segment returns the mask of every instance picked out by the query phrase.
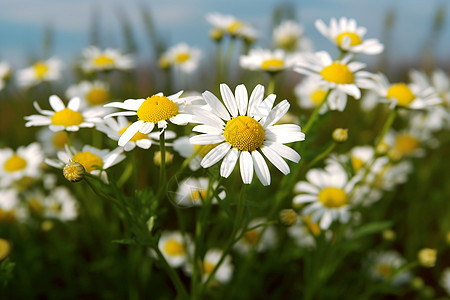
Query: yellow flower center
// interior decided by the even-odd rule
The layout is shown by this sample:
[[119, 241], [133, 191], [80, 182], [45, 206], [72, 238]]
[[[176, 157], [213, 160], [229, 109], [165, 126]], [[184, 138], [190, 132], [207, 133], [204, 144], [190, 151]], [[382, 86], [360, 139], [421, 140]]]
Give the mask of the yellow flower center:
[[185, 253], [185, 249], [183, 244], [175, 239], [170, 239], [165, 243], [164, 248], [165, 253], [166, 253], [171, 256], [184, 255]]
[[283, 60], [273, 58], [273, 59], [264, 60], [261, 66], [262, 69], [268, 71], [278, 71], [282, 69], [284, 65], [284, 61], [281, 61]]
[[72, 161], [74, 161], [79, 163], [85, 168], [86, 172], [90, 172], [96, 170], [98, 166], [99, 167], [101, 168], [103, 166], [103, 162], [101, 158], [94, 154], [90, 152], [86, 151], [87, 152], [78, 152], [74, 157], [73, 155]]
[[324, 90], [318, 89], [311, 93], [310, 97], [312, 104], [314, 104], [316, 106], [320, 105], [323, 101], [325, 97], [327, 92]]
[[239, 116], [233, 118], [225, 124], [224, 135], [225, 139], [232, 147], [242, 151], [253, 151], [260, 147], [263, 143], [265, 138], [265, 132], [262, 126], [259, 122], [252, 118], [248, 116]]
[[414, 152], [419, 146], [419, 140], [416, 138], [408, 134], [398, 135], [395, 141], [394, 148], [398, 151], [403, 155], [408, 155]]
[[191, 57], [189, 53], [178, 53], [180, 54], [176, 55], [175, 60], [178, 64], [181, 64], [185, 62], [191, 58], [189, 57]]
[[391, 275], [392, 271], [392, 266], [387, 264], [378, 264], [376, 268], [378, 272], [378, 273], [387, 278], [388, 277]]
[[279, 38], [277, 43], [279, 47], [286, 50], [291, 51], [295, 50], [297, 43], [297, 37], [294, 35], [286, 35], [280, 38]]
[[341, 47], [342, 45], [342, 41], [344, 37], [349, 37], [350, 39], [350, 46], [354, 46], [359, 45], [362, 43], [360, 36], [355, 33], [351, 32], [343, 32], [336, 37], [337, 44]]
[[14, 172], [25, 169], [27, 165], [27, 164], [26, 160], [19, 156], [15, 154], [7, 160], [4, 164], [4, 169], [8, 172]]
[[63, 146], [67, 143], [68, 139], [67, 134], [65, 131], [59, 131], [61, 132], [57, 132], [53, 135], [52, 142], [52, 143], [54, 147], [60, 149], [65, 147]]
[[196, 151], [199, 149], [198, 155], [203, 158], [204, 157], [205, 157], [207, 153], [208, 153], [219, 144], [211, 144], [209, 145], [194, 145], [195, 152]]
[[39, 79], [43, 79], [48, 71], [49, 69], [47, 65], [43, 62], [38, 62], [33, 65], [33, 66], [36, 76]]
[[92, 88], [86, 95], [86, 99], [89, 104], [92, 105], [101, 105], [107, 103], [109, 99], [109, 92], [102, 88]]
[[364, 165], [364, 162], [360, 159], [356, 157], [352, 156], [351, 159], [351, 163], [354, 170], [357, 171]]
[[347, 196], [345, 192], [341, 189], [333, 187], [324, 187], [320, 192], [318, 196], [318, 199], [323, 205], [324, 206], [328, 208], [339, 208], [347, 204]]
[[1, 261], [6, 258], [9, 254], [11, 250], [11, 246], [9, 242], [7, 240], [0, 238], [0, 261]]
[[354, 83], [354, 75], [345, 64], [337, 63], [333, 62], [332, 64], [324, 68], [320, 73], [325, 80], [331, 82], [333, 82], [337, 84], [350, 84]]
[[205, 261], [203, 262], [203, 266], [202, 270], [204, 274], [208, 275], [212, 273], [215, 267], [215, 265], [207, 261]]
[[399, 83], [391, 85], [388, 89], [387, 94], [387, 99], [392, 99], [394, 98], [398, 100], [398, 105], [401, 106], [408, 106], [415, 98], [415, 96], [410, 89], [405, 83]]
[[[147, 139], [149, 138], [148, 135], [142, 133], [138, 131], [130, 140], [131, 141], [135, 142], [142, 139]], [[128, 128], [131, 124], [131, 122], [127, 127], [120, 130], [119, 129], [119, 134], [123, 134]]]
[[313, 234], [317, 236], [319, 235], [321, 231], [320, 227], [318, 223], [313, 223], [310, 216], [306, 216], [303, 218], [303, 222], [310, 231]]
[[230, 34], [234, 35], [238, 33], [239, 30], [243, 27], [243, 23], [240, 21], [234, 21], [233, 23], [228, 26], [227, 30]]
[[61, 212], [62, 208], [62, 204], [58, 202], [55, 202], [49, 207], [51, 211], [58, 213]]
[[258, 242], [260, 238], [260, 233], [254, 229], [252, 230], [250, 230], [245, 233], [243, 238], [245, 242], [246, 242], [249, 244], [254, 246], [257, 245]]
[[163, 120], [167, 120], [173, 117], [178, 114], [178, 107], [176, 103], [164, 96], [153, 95], [152, 97], [148, 97], [142, 104], [137, 111], [138, 118], [145, 122], [151, 122], [156, 123]]
[[207, 191], [203, 189], [202, 190], [198, 190], [194, 191], [190, 194], [190, 200], [193, 202], [199, 201], [203, 201], [207, 196]]
[[81, 124], [84, 120], [84, 118], [81, 113], [72, 110], [68, 108], [66, 108], [62, 110], [55, 113], [51, 118], [51, 123], [54, 125], [62, 125], [66, 127], [71, 126], [77, 125]]
[[114, 63], [114, 59], [111, 58], [103, 54], [98, 56], [93, 59], [93, 64], [98, 67], [104, 67], [112, 65]]

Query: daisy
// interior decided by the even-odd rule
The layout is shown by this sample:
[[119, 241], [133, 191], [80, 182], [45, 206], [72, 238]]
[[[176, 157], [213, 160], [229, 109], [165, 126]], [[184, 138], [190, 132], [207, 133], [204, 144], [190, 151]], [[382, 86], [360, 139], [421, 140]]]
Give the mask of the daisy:
[[184, 136], [179, 138], [174, 141], [173, 145], [173, 149], [183, 157], [186, 158], [190, 158], [196, 151], [197, 153], [189, 162], [189, 168], [193, 171], [198, 170], [201, 166], [201, 162], [208, 152], [218, 145], [217, 144], [205, 145], [195, 145], [191, 144], [188, 137]]
[[432, 142], [432, 138], [430, 132], [424, 131], [419, 131], [412, 128], [407, 128], [398, 132], [391, 129], [386, 134], [384, 138], [383, 142], [388, 149], [387, 153], [390, 158], [397, 161], [406, 156], [419, 157], [423, 157], [426, 153], [424, 146], [429, 145], [430, 142]]
[[312, 169], [307, 172], [306, 177], [307, 181], [298, 182], [295, 187], [295, 191], [301, 194], [294, 197], [293, 204], [298, 205], [308, 203], [302, 210], [302, 215], [311, 215], [311, 221], [315, 223], [319, 223], [321, 229], [328, 229], [333, 221], [338, 220], [343, 223], [347, 223], [350, 218], [350, 210], [351, 206], [350, 199], [350, 194], [358, 178], [356, 177], [349, 181], [347, 173], [343, 167], [339, 164], [329, 164], [324, 170], [318, 169]]
[[72, 98], [68, 103], [67, 108], [59, 96], [53, 95], [49, 97], [50, 105], [54, 111], [41, 109], [36, 101], [33, 103], [35, 108], [40, 114], [27, 116], [24, 119], [28, 121], [25, 125], [26, 127], [37, 126], [49, 126], [49, 129], [55, 132], [64, 130], [69, 131], [77, 131], [81, 128], [89, 128], [94, 127], [95, 123], [100, 122], [104, 112], [103, 108], [95, 108], [79, 111], [80, 107], [80, 98]]
[[353, 55], [346, 55], [340, 60], [333, 61], [328, 53], [324, 51], [313, 53], [308, 53], [302, 54], [302, 58], [298, 63], [294, 71], [310, 76], [319, 84], [330, 90], [327, 100], [328, 105], [331, 110], [335, 110], [344, 111], [347, 101], [347, 94], [358, 100], [361, 96], [360, 88], [368, 88], [373, 86], [373, 82], [369, 78], [373, 74], [362, 70], [366, 64], [354, 61], [351, 61]]
[[225, 15], [218, 13], [210, 13], [206, 15], [206, 20], [215, 28], [219, 29], [226, 34], [230, 35], [232, 37], [240, 37], [247, 38], [253, 40], [256, 38], [256, 30], [247, 24], [231, 15]]
[[303, 51], [312, 51], [312, 42], [304, 36], [304, 30], [303, 26], [291, 20], [285, 20], [278, 25], [273, 31], [273, 40], [276, 48], [282, 49], [288, 52]]
[[118, 50], [109, 48], [102, 50], [97, 47], [93, 46], [89, 46], [83, 50], [82, 57], [81, 67], [86, 73], [97, 71], [124, 70], [128, 70], [134, 67], [134, 62], [131, 56], [123, 54]]
[[[219, 249], [214, 248], [207, 251], [200, 265], [200, 271], [202, 275], [202, 280], [206, 281], [211, 274], [218, 263], [221, 257], [223, 252]], [[214, 276], [215, 280], [220, 283], [226, 283], [230, 281], [234, 268], [231, 262], [231, 256], [227, 255], [218, 268]], [[185, 272], [190, 275], [192, 274], [192, 264], [187, 264], [185, 267]]]
[[166, 59], [169, 64], [185, 73], [191, 73], [198, 69], [199, 64], [201, 57], [201, 51], [200, 49], [188, 46], [186, 43], [180, 43], [170, 48], [164, 53], [162, 54], [162, 58]]
[[357, 27], [356, 21], [353, 19], [348, 19], [344, 17], [340, 17], [339, 22], [334, 18], [331, 19], [329, 27], [321, 20], [316, 20], [315, 25], [319, 32], [327, 38], [333, 43], [337, 45], [341, 50], [356, 53], [361, 53], [373, 55], [381, 53], [385, 47], [376, 39], [363, 39], [367, 29], [363, 27]]
[[79, 83], [71, 86], [67, 89], [66, 94], [67, 98], [71, 99], [76, 97], [80, 98], [82, 107], [89, 106], [94, 106], [103, 105], [109, 102], [111, 97], [110, 92], [110, 87], [107, 83], [100, 81], [88, 82], [90, 81], [83, 81]]
[[30, 208], [36, 213], [41, 215], [45, 218], [57, 219], [61, 221], [71, 221], [76, 219], [78, 215], [77, 208], [78, 210], [78, 202], [74, 196], [70, 192], [66, 187], [59, 186], [51, 190], [49, 195], [45, 196], [42, 192], [38, 191], [34, 191], [29, 193], [24, 196]]
[[257, 48], [255, 49], [251, 49], [247, 55], [242, 55], [240, 58], [240, 66], [245, 69], [256, 71], [260, 70], [269, 72], [274, 73], [284, 70], [291, 69], [295, 66], [299, 55], [286, 54], [283, 50], [279, 49], [272, 51], [267, 49]]
[[445, 268], [441, 275], [440, 284], [449, 296], [450, 296], [450, 268], [448, 267], [449, 268]]
[[[104, 121], [104, 123], [100, 123], [96, 125], [96, 129], [104, 133], [111, 139], [117, 141], [119, 140], [121, 136], [128, 128], [132, 124], [123, 116], [119, 116], [117, 120], [113, 118], [109, 118]], [[148, 149], [154, 144], [159, 144], [160, 132], [154, 132], [149, 134], [145, 134], [138, 132], [124, 145], [124, 150], [128, 152], [129, 151], [133, 150], [136, 146], [143, 149]], [[165, 136], [166, 140], [170, 139], [174, 139], [177, 135], [173, 132], [168, 130], [163, 133]]]
[[112, 151], [105, 149], [101, 150], [91, 146], [85, 145], [80, 152], [73, 148], [65, 147], [65, 151], [61, 151], [57, 153], [57, 159], [45, 159], [45, 163], [56, 168], [62, 169], [71, 161], [77, 162], [82, 165], [87, 173], [101, 177], [103, 181], [108, 182], [107, 175], [105, 171], [108, 168], [117, 164], [122, 161], [125, 157], [122, 153], [123, 149], [117, 148]]
[[[209, 184], [209, 179], [204, 177], [200, 178], [195, 178], [189, 177], [180, 182], [178, 189], [175, 195], [176, 204], [184, 207], [201, 206], [203, 202], [206, 198]], [[226, 193], [222, 188], [217, 195], [221, 200], [225, 199]], [[216, 182], [212, 184], [212, 189], [216, 191], [218, 183]], [[217, 203], [216, 196], [212, 200], [213, 204]]]
[[442, 100], [435, 91], [433, 87], [413, 83], [407, 84], [402, 82], [391, 84], [383, 73], [379, 73], [372, 76], [373, 80], [370, 88], [377, 93], [379, 102], [390, 103], [391, 109], [398, 106], [400, 107], [412, 109], [421, 109], [428, 108], [435, 105], [440, 104]]
[[369, 274], [373, 279], [378, 280], [389, 281], [391, 285], [396, 286], [402, 285], [408, 283], [412, 277], [410, 271], [405, 271], [398, 273], [394, 276], [395, 272], [399, 269], [406, 264], [406, 260], [397, 252], [392, 250], [376, 253], [370, 253], [369, 258]]
[[42, 149], [39, 143], [35, 142], [25, 146], [21, 146], [15, 151], [9, 148], [0, 149], [0, 187], [8, 187], [15, 181], [19, 180], [25, 177], [38, 178], [41, 173], [40, 165], [43, 161], [43, 154]]
[[68, 136], [66, 131], [61, 131], [55, 132], [46, 127], [45, 127], [37, 132], [37, 139], [43, 147], [43, 151], [46, 155], [50, 155], [54, 154], [58, 151], [64, 150], [64, 146], [68, 143]]
[[[312, 109], [320, 105], [324, 100], [326, 96], [328, 91], [328, 87], [324, 84], [316, 80], [312, 77], [308, 76], [298, 84], [294, 87], [294, 92], [297, 98], [297, 102], [300, 107], [307, 109]], [[325, 114], [328, 110], [328, 105], [322, 105], [319, 111], [320, 114]]]
[[427, 268], [434, 267], [436, 263], [437, 254], [437, 250], [435, 249], [428, 248], [424, 248], [420, 250], [417, 255], [419, 263], [424, 267], [429, 267]]
[[220, 175], [226, 178], [230, 175], [239, 159], [241, 176], [244, 183], [249, 185], [252, 181], [254, 169], [261, 183], [266, 186], [270, 184], [270, 175], [268, 167], [260, 151], [285, 175], [290, 172], [289, 167], [282, 157], [297, 163], [301, 159], [297, 152], [282, 144], [305, 140], [305, 136], [298, 125], [290, 124], [274, 125], [288, 110], [290, 105], [286, 99], [273, 108], [272, 107], [276, 97], [273, 93], [263, 101], [264, 93], [264, 87], [260, 85], [256, 86], [249, 99], [246, 87], [242, 85], [236, 86], [235, 95], [226, 84], [220, 84], [220, 90], [225, 106], [209, 91], [203, 92], [203, 97], [210, 107], [211, 111], [199, 108], [194, 110], [196, 121], [204, 124], [193, 127], [193, 131], [204, 133], [190, 138], [192, 144], [204, 145], [219, 144], [202, 159], [201, 164], [203, 168], [208, 168], [224, 158], [220, 170]]
[[118, 112], [107, 115], [104, 119], [114, 116], [129, 116], [136, 115], [138, 116], [138, 120], [131, 124], [122, 134], [118, 141], [118, 145], [122, 147], [130, 141], [134, 137], [136, 133], [148, 134], [153, 130], [156, 125], [164, 130], [167, 126], [169, 121], [174, 124], [179, 125], [186, 125], [187, 123], [192, 121], [193, 116], [185, 111], [186, 104], [189, 104], [190, 99], [186, 98], [179, 98], [183, 91], [177, 93], [166, 97], [161, 92], [146, 99], [129, 99], [122, 102], [114, 102], [106, 104], [105, 107], [112, 107], [125, 109], [130, 111], [122, 112]]
[[[316, 248], [316, 241], [315, 236], [319, 236], [322, 232], [320, 228], [319, 224], [311, 222], [310, 216], [305, 216], [298, 219], [297, 223], [287, 229], [288, 234], [294, 241], [296, 245], [302, 248]], [[331, 236], [328, 237], [331, 239]]]
[[61, 78], [61, 73], [62, 63], [59, 59], [55, 58], [51, 58], [45, 61], [40, 61], [33, 64], [32, 66], [18, 71], [17, 75], [18, 85], [24, 87], [30, 87], [38, 84], [42, 82], [48, 82], [55, 81]]
[[183, 236], [182, 232], [175, 231], [171, 232], [167, 231], [163, 231], [160, 238], [158, 242], [158, 247], [161, 252], [169, 265], [174, 268], [180, 267], [186, 263], [188, 258], [188, 250], [191, 246], [192, 242], [189, 236]]
[[0, 63], [0, 91], [4, 89], [7, 79], [10, 77], [11, 73], [11, 68], [9, 64], [7, 62], [3, 61], [1, 62]]
[[[274, 247], [276, 243], [276, 233], [274, 227], [269, 225], [270, 226], [262, 226], [252, 229], [247, 230], [239, 241], [237, 241], [235, 245], [235, 249], [242, 254], [246, 254], [253, 249], [259, 252], [263, 252], [269, 249]], [[253, 220], [248, 223], [248, 228], [250, 228], [263, 224], [267, 222], [267, 220], [262, 218], [258, 218]]]
[[13, 222], [17, 220], [20, 221], [24, 221], [28, 217], [28, 213], [26, 208], [22, 204], [20, 201], [19, 195], [17, 190], [13, 188], [6, 189], [0, 189], [0, 222], [8, 223]]

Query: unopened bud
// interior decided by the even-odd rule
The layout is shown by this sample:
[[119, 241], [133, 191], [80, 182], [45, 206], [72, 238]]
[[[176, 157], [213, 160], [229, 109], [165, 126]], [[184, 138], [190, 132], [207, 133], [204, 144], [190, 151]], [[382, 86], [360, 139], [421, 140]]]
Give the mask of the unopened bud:
[[332, 138], [337, 142], [345, 142], [348, 138], [348, 129], [338, 128], [337, 128], [333, 131], [332, 136]]
[[396, 234], [393, 230], [389, 229], [387, 229], [382, 232], [382, 236], [384, 240], [391, 241], [395, 240], [396, 236]]
[[85, 169], [82, 164], [72, 160], [70, 160], [66, 165], [63, 170], [64, 177], [69, 181], [72, 182], [78, 182], [82, 180], [84, 178], [85, 174]]
[[436, 262], [437, 251], [434, 249], [426, 248], [422, 248], [418, 253], [418, 259], [420, 264], [424, 267], [434, 267]]
[[223, 36], [224, 35], [222, 30], [218, 28], [212, 28], [210, 31], [210, 38], [213, 40], [217, 42], [220, 42], [222, 40]]
[[279, 216], [280, 223], [284, 226], [289, 227], [293, 225], [297, 222], [297, 213], [292, 209], [284, 209], [280, 211]]
[[4, 260], [10, 253], [11, 249], [11, 245], [10, 244], [7, 240], [0, 238], [0, 261]]
[[424, 286], [425, 285], [423, 279], [420, 277], [416, 277], [412, 279], [411, 283], [411, 287], [416, 290], [421, 290]]
[[[154, 161], [155, 165], [160, 166], [161, 164], [161, 153], [160, 151], [156, 151], [154, 155]], [[166, 164], [170, 164], [172, 162], [174, 154], [167, 152], [165, 152], [165, 162]]]

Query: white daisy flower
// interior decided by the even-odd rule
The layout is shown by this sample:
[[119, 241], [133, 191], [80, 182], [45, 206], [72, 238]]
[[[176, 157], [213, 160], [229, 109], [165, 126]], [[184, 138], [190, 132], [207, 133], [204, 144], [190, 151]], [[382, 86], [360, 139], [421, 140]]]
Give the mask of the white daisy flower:
[[11, 68], [9, 64], [5, 61], [1, 61], [3, 62], [0, 62], [0, 92], [5, 87], [6, 81], [10, 76], [11, 74]]
[[445, 291], [446, 291], [447, 295], [449, 295], [450, 297], [450, 267], [448, 267], [444, 269], [441, 275], [440, 282], [440, 284]]
[[[318, 81], [312, 77], [306, 76], [300, 83], [295, 86], [294, 91], [297, 98], [297, 102], [300, 107], [307, 109], [312, 109], [320, 105], [323, 101], [326, 96], [328, 91], [328, 87], [324, 84]], [[328, 111], [328, 105], [323, 105], [318, 113], [323, 114]]]
[[174, 268], [180, 267], [186, 263], [188, 258], [188, 252], [191, 247], [192, 243], [191, 239], [187, 236], [183, 236], [181, 232], [175, 231], [171, 232], [167, 231], [163, 231], [160, 238], [158, 242], [158, 247], [161, 252], [169, 265]]
[[75, 161], [82, 165], [87, 173], [101, 177], [106, 182], [108, 182], [107, 175], [105, 171], [108, 168], [117, 164], [122, 161], [126, 156], [122, 154], [123, 150], [121, 148], [117, 148], [112, 151], [105, 149], [101, 150], [91, 146], [85, 145], [80, 152], [73, 148], [65, 147], [65, 151], [61, 151], [57, 153], [57, 159], [48, 159], [43, 160], [49, 165], [58, 168], [63, 169], [69, 161]]
[[[316, 248], [316, 240], [314, 236], [319, 236], [322, 232], [318, 223], [311, 222], [310, 216], [304, 216], [302, 219], [298, 218], [297, 223], [287, 229], [288, 234], [294, 241], [296, 245], [302, 248]], [[327, 237], [331, 240], [331, 235]]]
[[253, 249], [259, 252], [263, 252], [275, 246], [277, 239], [276, 232], [274, 227], [270, 225], [261, 226], [257, 228], [251, 229], [251, 228], [268, 222], [263, 218], [258, 218], [249, 222], [248, 227], [250, 229], [245, 232], [240, 240], [236, 242], [234, 248], [242, 254], [246, 254]]
[[210, 13], [206, 15], [206, 20], [215, 28], [219, 29], [223, 32], [233, 37], [239, 37], [248, 38], [254, 40], [256, 37], [256, 30], [247, 24], [242, 21], [231, 15], [225, 15], [218, 13]]
[[71, 86], [67, 89], [66, 94], [67, 98], [71, 99], [76, 97], [80, 98], [81, 102], [81, 107], [90, 106], [94, 106], [103, 105], [109, 102], [111, 97], [110, 92], [110, 87], [107, 83], [100, 81], [95, 81], [91, 82], [87, 81], [82, 81], [79, 83]]
[[[131, 124], [126, 117], [122, 116], [118, 116], [117, 120], [113, 118], [109, 118], [104, 121], [104, 123], [100, 123], [96, 125], [96, 129], [106, 134], [109, 138], [113, 140], [118, 141], [123, 133], [128, 129]], [[154, 132], [149, 134], [145, 134], [137, 132], [124, 146], [124, 150], [128, 152], [129, 151], [133, 150], [136, 146], [143, 149], [148, 149], [154, 144], [159, 144], [160, 132]], [[166, 130], [163, 134], [165, 135], [166, 140], [174, 139], [176, 136], [175, 132]], [[170, 145], [167, 142], [166, 145]]]
[[260, 70], [274, 73], [285, 70], [291, 69], [295, 66], [298, 59], [298, 55], [292, 54], [286, 54], [282, 49], [277, 49], [273, 51], [268, 49], [258, 48], [254, 48], [256, 49], [251, 49], [247, 55], [242, 55], [240, 58], [240, 66], [245, 69], [256, 71]]
[[25, 177], [38, 178], [41, 173], [40, 165], [43, 161], [43, 154], [42, 149], [39, 143], [35, 142], [25, 146], [21, 146], [15, 151], [9, 148], [0, 149], [0, 187], [8, 187], [15, 181], [19, 180]]
[[385, 281], [389, 280], [391, 285], [396, 286], [402, 285], [408, 283], [412, 277], [410, 271], [405, 271], [398, 273], [393, 277], [392, 276], [396, 271], [407, 263], [405, 259], [396, 251], [391, 250], [377, 253], [371, 253], [369, 256], [369, 274], [373, 279]]
[[193, 171], [197, 171], [201, 166], [201, 162], [208, 152], [218, 145], [217, 144], [205, 145], [194, 145], [189, 142], [190, 137], [184, 136], [175, 140], [173, 144], [173, 149], [180, 154], [181, 157], [188, 158], [192, 156], [197, 150], [198, 152], [189, 162], [189, 168]]
[[201, 57], [201, 50], [197, 48], [188, 46], [186, 43], [180, 43], [170, 48], [164, 53], [161, 55], [168, 61], [170, 65], [180, 70], [185, 73], [191, 73], [197, 70], [199, 66], [199, 64]]
[[[185, 98], [179, 98], [183, 91], [177, 93], [166, 97], [161, 92], [146, 99], [129, 99], [122, 102], [114, 102], [106, 104], [105, 106], [130, 110], [126, 112], [118, 112], [107, 115], [104, 119], [114, 116], [128, 116], [137, 115], [139, 119], [130, 125], [118, 140], [118, 145], [122, 147], [132, 139], [136, 133], [148, 134], [153, 130], [156, 125], [160, 128], [165, 129], [167, 126], [169, 121], [174, 124], [179, 125], [185, 125], [193, 120], [193, 116], [190, 114], [185, 112], [185, 108], [191, 99]], [[198, 97], [193, 96], [192, 99], [196, 99]]]
[[382, 143], [387, 147], [387, 155], [393, 160], [397, 161], [406, 156], [419, 157], [423, 157], [426, 153], [425, 146], [432, 144], [433, 139], [430, 132], [426, 131], [419, 131], [412, 128], [407, 128], [398, 132], [392, 129], [387, 132], [384, 138]]
[[[207, 250], [202, 263], [199, 268], [202, 275], [202, 280], [206, 281], [211, 274], [218, 263], [222, 255], [223, 251], [219, 249], [214, 248]], [[231, 256], [227, 255], [218, 268], [215, 274], [213, 279], [220, 283], [224, 284], [230, 281], [234, 268], [231, 262]], [[192, 263], [185, 265], [185, 271], [188, 275], [192, 275]]]
[[407, 84], [402, 82], [391, 84], [383, 73], [379, 73], [372, 76], [373, 80], [370, 88], [372, 91], [377, 93], [380, 102], [390, 103], [390, 108], [392, 109], [397, 106], [412, 109], [421, 109], [428, 108], [435, 105], [440, 104], [442, 100], [431, 86], [425, 86], [413, 83]]
[[[195, 178], [189, 177], [180, 182], [175, 197], [176, 204], [184, 207], [201, 206], [203, 202], [206, 198], [209, 184], [209, 179], [204, 177], [200, 178]], [[225, 199], [226, 193], [224, 190], [221, 190], [217, 196], [222, 200]], [[218, 184], [217, 182], [212, 184], [212, 188], [216, 189]], [[217, 200], [215, 197], [212, 200], [213, 205], [217, 203]]]
[[77, 210], [78, 206], [78, 202], [66, 187], [59, 186], [52, 189], [49, 195], [45, 196], [42, 192], [38, 191], [32, 191], [24, 196], [29, 206], [34, 212], [39, 214], [46, 218], [57, 219], [61, 221], [69, 221], [77, 219], [78, 214]]
[[220, 168], [220, 175], [226, 178], [230, 175], [239, 159], [241, 176], [244, 183], [249, 185], [252, 181], [254, 169], [261, 183], [266, 186], [270, 184], [270, 174], [267, 164], [260, 152], [285, 175], [291, 172], [283, 157], [296, 163], [301, 159], [297, 152], [282, 144], [305, 140], [305, 136], [298, 125], [290, 124], [274, 125], [288, 110], [290, 106], [287, 100], [283, 100], [276, 106], [272, 108], [276, 96], [272, 93], [263, 102], [264, 92], [264, 87], [260, 85], [256, 86], [249, 99], [246, 87], [242, 85], [236, 86], [235, 95], [226, 84], [220, 84], [220, 90], [225, 107], [218, 98], [208, 91], [203, 92], [203, 97], [210, 107], [211, 111], [201, 108], [194, 110], [196, 121], [204, 124], [193, 127], [193, 131], [204, 133], [190, 138], [192, 144], [204, 145], [219, 144], [204, 157], [201, 162], [202, 167], [207, 168], [224, 158]]
[[101, 118], [104, 114], [104, 109], [98, 107], [80, 111], [80, 98], [73, 98], [69, 100], [67, 107], [59, 97], [55, 95], [49, 97], [50, 105], [54, 111], [41, 109], [39, 105], [35, 100], [34, 104], [35, 109], [41, 114], [26, 116], [25, 120], [29, 121], [25, 124], [26, 127], [37, 126], [49, 126], [49, 129], [55, 132], [64, 130], [69, 131], [77, 131], [81, 128], [90, 128], [94, 127], [95, 123], [100, 122]]
[[37, 139], [42, 146], [43, 147], [43, 151], [46, 155], [50, 155], [54, 154], [58, 151], [64, 150], [64, 146], [67, 144], [68, 140], [67, 131], [61, 131], [55, 132], [46, 127], [45, 127], [37, 132]]
[[347, 101], [347, 94], [358, 100], [361, 96], [360, 88], [368, 88], [373, 86], [373, 82], [369, 78], [373, 74], [362, 70], [366, 64], [354, 61], [351, 61], [353, 55], [346, 55], [340, 60], [333, 61], [330, 55], [325, 51], [321, 51], [314, 53], [308, 53], [302, 54], [302, 58], [298, 63], [294, 71], [310, 76], [319, 84], [327, 88], [332, 90], [329, 94], [327, 100], [328, 105], [331, 110], [337, 110], [342, 111], [345, 109]]
[[328, 229], [333, 221], [338, 220], [342, 223], [347, 223], [351, 217], [350, 210], [351, 206], [350, 199], [350, 194], [358, 178], [354, 177], [349, 181], [347, 173], [343, 167], [339, 164], [334, 164], [329, 164], [324, 170], [318, 169], [312, 169], [307, 172], [306, 177], [307, 181], [298, 182], [295, 187], [295, 191], [301, 194], [294, 197], [293, 204], [298, 205], [308, 203], [302, 210], [302, 215], [311, 215], [311, 221], [315, 223], [319, 223], [321, 229]]
[[327, 38], [333, 43], [337, 45], [341, 50], [356, 53], [361, 53], [373, 55], [381, 53], [385, 47], [376, 39], [363, 39], [367, 29], [363, 27], [357, 27], [357, 22], [353, 19], [348, 19], [344, 17], [340, 17], [339, 22], [335, 18], [331, 18], [329, 27], [321, 20], [316, 20], [315, 25], [319, 32]]
[[83, 50], [82, 54], [82, 58], [81, 67], [87, 73], [95, 71], [125, 70], [128, 70], [134, 67], [134, 62], [132, 57], [128, 55], [123, 54], [118, 50], [109, 48], [102, 50], [97, 47], [93, 46], [89, 46]]
[[311, 51], [313, 47], [311, 42], [308, 38], [304, 37], [304, 29], [302, 25], [297, 23], [292, 20], [283, 20], [273, 31], [273, 40], [276, 48], [282, 49], [288, 52], [303, 51]]
[[42, 82], [49, 82], [59, 80], [61, 77], [61, 73], [62, 63], [59, 59], [55, 58], [51, 58], [45, 61], [41, 61], [37, 62], [30, 67], [23, 69], [18, 71], [17, 76], [18, 85], [24, 87], [30, 87], [38, 84]]
[[6, 223], [13, 222], [17, 220], [22, 221], [26, 220], [28, 216], [28, 212], [26, 208], [20, 201], [19, 195], [17, 190], [13, 188], [6, 189], [0, 189], [0, 222], [4, 222]]

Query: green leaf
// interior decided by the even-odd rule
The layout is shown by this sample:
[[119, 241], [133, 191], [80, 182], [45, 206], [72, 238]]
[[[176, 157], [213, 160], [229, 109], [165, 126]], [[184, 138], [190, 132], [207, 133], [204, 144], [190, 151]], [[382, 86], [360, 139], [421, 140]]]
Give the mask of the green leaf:
[[392, 227], [393, 223], [392, 221], [384, 221], [380, 222], [374, 222], [366, 224], [355, 230], [353, 234], [353, 239], [357, 239], [368, 235], [375, 234], [384, 230], [388, 229]]

